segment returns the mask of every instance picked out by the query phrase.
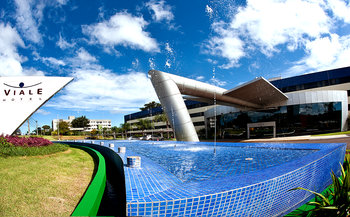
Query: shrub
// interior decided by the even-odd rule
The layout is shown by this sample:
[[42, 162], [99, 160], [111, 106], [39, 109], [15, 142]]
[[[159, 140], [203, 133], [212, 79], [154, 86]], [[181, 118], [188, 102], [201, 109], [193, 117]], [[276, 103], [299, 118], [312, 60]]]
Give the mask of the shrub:
[[7, 141], [7, 139], [2, 136], [0, 136], [0, 148], [4, 147], [8, 147], [12, 145], [12, 144]]
[[22, 156], [32, 156], [43, 155], [47, 155], [59, 152], [66, 151], [68, 148], [68, 146], [63, 144], [57, 144], [55, 143], [47, 146], [29, 147], [16, 146], [0, 147], [0, 157]]
[[18, 147], [18, 146], [25, 147], [36, 147], [47, 146], [52, 144], [52, 142], [46, 139], [38, 137], [21, 137], [13, 136], [5, 135], [7, 136], [0, 135], [0, 145], [3, 140], [5, 145], [5, 143], [10, 143], [15, 146]]
[[46, 139], [38, 137], [29, 137], [29, 138], [13, 136], [6, 136], [0, 135], [0, 157], [19, 156], [29, 156], [42, 155], [46, 155], [67, 150], [69, 146], [61, 144], [54, 144], [50, 141]]
[[332, 187], [334, 188], [329, 188], [329, 191], [324, 195], [304, 188], [298, 187], [290, 190], [303, 190], [311, 192], [315, 195], [315, 202], [310, 202], [307, 204], [315, 207], [307, 213], [303, 213], [303, 216], [326, 216], [324, 217], [332, 216], [343, 217], [350, 216], [350, 157], [346, 156], [343, 166], [341, 164], [341, 171], [342, 175], [341, 178], [336, 177], [336, 176], [332, 170], [331, 176], [332, 178]]

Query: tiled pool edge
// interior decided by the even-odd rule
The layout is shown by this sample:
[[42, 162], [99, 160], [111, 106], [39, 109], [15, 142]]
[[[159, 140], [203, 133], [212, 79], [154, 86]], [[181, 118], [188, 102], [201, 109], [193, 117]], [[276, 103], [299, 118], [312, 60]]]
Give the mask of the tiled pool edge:
[[[330, 170], [339, 172], [340, 164], [344, 159], [346, 144], [291, 144], [281, 144], [276, 148], [289, 148], [296, 149], [300, 148], [305, 149], [321, 149], [301, 159], [278, 166], [253, 173], [257, 180], [267, 180], [254, 183], [250, 179], [254, 176], [250, 175], [243, 175], [239, 178], [246, 176], [246, 180], [235, 182], [231, 190], [210, 194], [192, 197], [191, 196], [181, 199], [166, 200], [146, 203], [141, 200], [136, 203], [127, 203], [127, 215], [154, 216], [259, 216], [279, 216], [288, 213], [306, 202], [313, 196], [309, 193], [304, 191], [296, 191], [288, 192], [289, 189], [296, 187], [302, 187], [314, 190], [320, 192], [331, 183]], [[275, 144], [246, 144], [243, 146], [268, 147], [276, 146]], [[242, 144], [225, 144], [231, 146], [242, 146]], [[159, 194], [172, 193], [165, 190]], [[228, 179], [221, 179], [217, 181], [231, 181]], [[119, 141], [122, 143], [128, 142], [126, 141]], [[267, 173], [266, 170], [273, 171]]]
[[[344, 159], [345, 151], [345, 146], [341, 147], [340, 146], [329, 153], [302, 167], [266, 181], [219, 193], [190, 198], [149, 203], [128, 203], [127, 215], [132, 215], [151, 216], [196, 216], [205, 215], [228, 216], [273, 216], [285, 214], [309, 200], [312, 195], [310, 193], [303, 191], [288, 192], [289, 189], [296, 187], [303, 187], [317, 191], [321, 191], [330, 184], [331, 180], [329, 173], [331, 170], [339, 172], [339, 160], [333, 159]], [[252, 193], [260, 193], [258, 194], [250, 194]]]

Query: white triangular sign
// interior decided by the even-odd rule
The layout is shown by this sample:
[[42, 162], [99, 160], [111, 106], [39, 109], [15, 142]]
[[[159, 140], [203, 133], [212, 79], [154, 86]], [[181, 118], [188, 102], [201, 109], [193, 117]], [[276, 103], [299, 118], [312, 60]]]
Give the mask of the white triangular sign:
[[26, 77], [0, 77], [0, 134], [11, 135], [16, 129], [22, 125], [25, 120], [29, 117], [37, 110], [55, 94], [74, 79], [70, 77], [56, 77], [34, 76], [28, 76]]

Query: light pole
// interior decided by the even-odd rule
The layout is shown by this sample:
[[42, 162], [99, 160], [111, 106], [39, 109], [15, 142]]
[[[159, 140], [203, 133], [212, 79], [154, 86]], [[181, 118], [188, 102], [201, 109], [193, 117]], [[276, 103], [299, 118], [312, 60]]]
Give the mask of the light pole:
[[39, 121], [35, 120], [36, 124], [36, 134], [38, 137], [38, 122]]
[[60, 140], [59, 131], [59, 118], [58, 117], [60, 116], [57, 115], [57, 130], [58, 140]]

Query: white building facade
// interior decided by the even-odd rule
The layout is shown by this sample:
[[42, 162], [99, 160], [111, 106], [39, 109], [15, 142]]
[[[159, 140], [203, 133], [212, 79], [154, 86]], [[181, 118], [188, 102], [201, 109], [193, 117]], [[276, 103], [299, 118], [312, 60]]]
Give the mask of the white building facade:
[[[107, 128], [107, 129], [111, 129], [112, 125], [111, 120], [105, 119], [89, 119], [89, 125], [87, 128], [83, 129], [77, 129], [75, 130], [88, 131], [97, 130]], [[68, 119], [53, 119], [52, 122], [52, 127], [53, 131], [56, 131], [57, 129], [58, 123], [64, 121], [62, 122], [66, 122], [70, 125], [71, 123], [75, 118], [75, 116], [68, 116]], [[69, 128], [72, 130], [76, 129], [71, 127], [71, 125]]]

